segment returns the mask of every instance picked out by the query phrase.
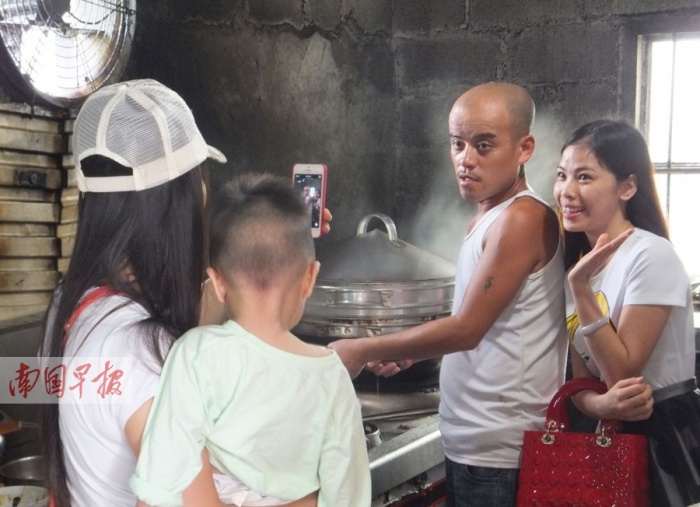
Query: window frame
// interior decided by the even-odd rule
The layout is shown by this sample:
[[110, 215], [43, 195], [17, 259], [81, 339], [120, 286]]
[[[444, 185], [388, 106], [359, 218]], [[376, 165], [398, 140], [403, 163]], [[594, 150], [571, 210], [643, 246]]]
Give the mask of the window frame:
[[[647, 137], [648, 133], [648, 98], [649, 74], [644, 67], [650, 65], [647, 59], [649, 55], [648, 47], [653, 41], [670, 39], [674, 33], [677, 40], [687, 37], [700, 37], [700, 14], [681, 11], [671, 14], [642, 16], [626, 20], [620, 25], [619, 38], [620, 45], [618, 85], [618, 117], [632, 123]], [[657, 177], [666, 177], [666, 182], [665, 213], [670, 221], [669, 211], [672, 205], [669, 194], [671, 190], [671, 177], [675, 174], [691, 175], [700, 173], [700, 163], [684, 164], [680, 163], [672, 164], [669, 156], [665, 162], [654, 164]], [[689, 265], [685, 269], [691, 269]]]
[[[650, 96], [649, 92], [651, 77], [651, 47], [655, 42], [668, 41], [673, 42], [673, 65], [675, 65], [675, 42], [687, 39], [700, 40], [700, 30], [695, 32], [676, 32], [647, 34], [638, 36], [638, 79], [635, 121], [635, 125], [648, 139], [649, 125], [649, 102]], [[673, 103], [670, 112], [669, 148], [666, 161], [653, 163], [656, 176], [665, 176], [666, 183], [665, 208], [665, 214], [670, 220], [671, 196], [671, 175], [683, 175], [700, 174], [700, 160], [689, 163], [673, 162], [671, 149], [673, 132]], [[673, 81], [675, 73], [675, 66], [670, 79]], [[671, 93], [671, 101], [673, 101], [673, 93]]]
[[[649, 120], [649, 113], [648, 109], [649, 101], [650, 72], [651, 58], [649, 58], [650, 48], [653, 42], [670, 41], [674, 42], [685, 39], [691, 39], [700, 40], [700, 30], [693, 32], [682, 32], [660, 33], [639, 36], [638, 48], [639, 54], [639, 73], [642, 77], [639, 83], [635, 122], [638, 129], [646, 135], [648, 134]], [[672, 162], [670, 150], [666, 162], [654, 163], [656, 174], [700, 174], [700, 160], [690, 163]], [[670, 125], [673, 125], [672, 119], [673, 111], [671, 111], [671, 118]], [[669, 135], [673, 135], [672, 129]]]
[[700, 33], [700, 13], [689, 13], [685, 10], [671, 14], [660, 15], [657, 13], [644, 15], [625, 20], [620, 26], [619, 35], [620, 50], [619, 57], [618, 92], [618, 99], [617, 108], [619, 117], [636, 125], [640, 125], [639, 116], [641, 108], [639, 103], [642, 83], [638, 79], [640, 69], [642, 52], [640, 46], [643, 42], [643, 38], [657, 34], [682, 33]]

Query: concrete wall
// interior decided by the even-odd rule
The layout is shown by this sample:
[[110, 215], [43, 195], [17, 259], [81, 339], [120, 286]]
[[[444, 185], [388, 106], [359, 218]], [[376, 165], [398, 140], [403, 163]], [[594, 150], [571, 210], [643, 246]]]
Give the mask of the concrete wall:
[[387, 0], [340, 1], [202, 1], [140, 2], [133, 56], [127, 72], [129, 77], [154, 77], [178, 90], [191, 106], [207, 140], [224, 152], [230, 161], [225, 168], [216, 168], [211, 172], [213, 180], [220, 182], [241, 171], [265, 171], [290, 176], [294, 162], [327, 163], [331, 172], [328, 183], [328, 204], [338, 219], [333, 223], [333, 234], [318, 245], [349, 239], [363, 215], [373, 211], [394, 212], [397, 123], [395, 68], [390, 38], [392, 6]]
[[320, 256], [352, 237], [360, 217], [372, 212], [385, 212], [396, 220], [400, 238], [453, 259], [472, 208], [461, 202], [455, 188], [448, 151], [446, 119], [453, 100], [467, 87], [487, 80], [507, 80], [526, 86], [536, 100], [538, 149], [527, 169], [533, 186], [549, 198], [560, 145], [567, 132], [593, 118], [617, 116], [633, 119], [636, 34], [652, 29], [700, 30], [700, 0], [573, 0], [560, 2], [527, 0], [199, 0], [140, 2], [136, 38], [127, 77], [154, 77], [179, 90], [191, 105], [207, 139], [226, 153], [230, 163], [213, 173], [219, 182], [240, 171], [254, 170], [287, 174], [295, 161], [326, 162], [330, 169], [328, 203], [335, 216], [332, 235], [318, 243]]
[[570, 129], [592, 118], [618, 116], [633, 120], [635, 102], [636, 34], [652, 31], [700, 30], [700, 0], [197, 0], [139, 1], [135, 41], [124, 78], [153, 77], [178, 90], [187, 99], [208, 141], [224, 151], [230, 162], [212, 172], [216, 185], [243, 171], [266, 171], [288, 175], [294, 162], [326, 162], [330, 169], [328, 204], [335, 216], [332, 234], [318, 243], [320, 257], [351, 238], [363, 215], [382, 211], [396, 219], [400, 238], [453, 259], [473, 208], [459, 200], [449, 159], [446, 117], [455, 98], [468, 87], [487, 80], [508, 80], [529, 88], [539, 109], [535, 130], [539, 145], [527, 171], [534, 188], [549, 197], [560, 145]]

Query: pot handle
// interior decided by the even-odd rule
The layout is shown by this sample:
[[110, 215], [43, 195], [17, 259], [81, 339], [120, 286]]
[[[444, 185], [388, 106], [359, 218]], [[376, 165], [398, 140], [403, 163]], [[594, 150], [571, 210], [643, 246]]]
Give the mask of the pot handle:
[[372, 218], [379, 218], [384, 223], [390, 242], [396, 246], [402, 248], [406, 246], [406, 243], [398, 239], [396, 227], [392, 219], [387, 215], [382, 213], [368, 214], [362, 219], [358, 225], [357, 232], [357, 237], [367, 233], [367, 227]]

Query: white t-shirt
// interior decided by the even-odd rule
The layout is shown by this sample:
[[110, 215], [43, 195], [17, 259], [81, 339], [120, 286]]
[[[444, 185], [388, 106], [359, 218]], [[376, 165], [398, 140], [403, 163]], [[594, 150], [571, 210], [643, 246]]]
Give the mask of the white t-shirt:
[[[542, 429], [547, 405], [564, 380], [567, 343], [564, 322], [564, 272], [563, 249], [560, 243], [555, 255], [543, 269], [528, 276], [516, 295], [475, 349], [446, 355], [442, 361], [440, 380], [441, 397], [440, 412], [440, 425], [446, 456], [453, 461], [468, 465], [498, 468], [518, 468], [524, 431]], [[483, 238], [491, 225], [515, 199], [530, 197], [545, 203], [532, 191], [525, 191], [489, 211], [466, 237], [458, 258], [453, 314], [458, 311], [467, 287], [482, 255]]]
[[[81, 313], [70, 332], [64, 356], [71, 359], [67, 364], [68, 386], [77, 386], [79, 381], [75, 375], [89, 367], [85, 374], [81, 389], [67, 387], [60, 402], [59, 423], [73, 507], [133, 507], [137, 501], [128, 484], [136, 465], [136, 459], [125, 433], [126, 422], [139, 407], [156, 393], [160, 370], [160, 365], [147, 350], [146, 339], [134, 325], [149, 316], [146, 310], [140, 305], [122, 296], [109, 296], [93, 303]], [[100, 373], [106, 370], [106, 360], [112, 367], [100, 378]], [[121, 369], [123, 374], [119, 379], [111, 375]]]
[[[605, 314], [609, 315], [612, 325], [617, 327], [623, 307], [629, 305], [660, 305], [672, 307], [671, 313], [656, 346], [642, 372], [646, 382], [656, 389], [694, 377], [695, 359], [695, 344], [691, 292], [689, 278], [671, 244], [665, 239], [642, 229], [635, 229], [632, 235], [622, 244], [604, 269], [592, 278], [590, 282], [598, 302]], [[586, 363], [591, 372], [600, 378], [600, 372], [579, 330], [579, 323], [568, 284], [566, 284], [567, 318], [567, 328], [576, 350]]]

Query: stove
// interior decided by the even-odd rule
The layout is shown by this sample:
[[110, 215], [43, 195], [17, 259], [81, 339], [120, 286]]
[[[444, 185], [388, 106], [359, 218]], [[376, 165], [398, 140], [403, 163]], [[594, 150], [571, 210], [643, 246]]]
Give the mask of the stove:
[[357, 394], [360, 401], [367, 440], [372, 484], [372, 507], [397, 505], [408, 506], [441, 505], [439, 500], [427, 499], [440, 497], [444, 481], [444, 454], [438, 426], [439, 421], [438, 410], [440, 395], [437, 387], [426, 387], [408, 392], [385, 392], [380, 387], [374, 390], [358, 389]]

